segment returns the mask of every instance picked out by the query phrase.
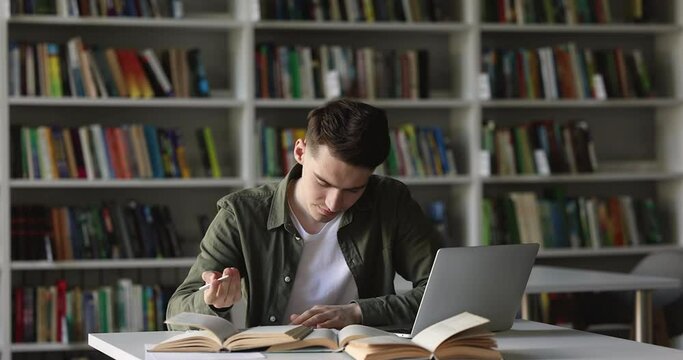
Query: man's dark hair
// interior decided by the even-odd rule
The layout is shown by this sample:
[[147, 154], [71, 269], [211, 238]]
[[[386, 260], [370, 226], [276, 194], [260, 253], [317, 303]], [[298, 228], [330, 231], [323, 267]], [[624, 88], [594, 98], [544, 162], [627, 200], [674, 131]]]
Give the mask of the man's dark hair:
[[388, 155], [390, 143], [387, 117], [384, 111], [364, 103], [345, 99], [340, 99], [329, 102], [322, 106], [311, 111], [308, 115], [308, 124], [306, 136], [306, 146], [316, 155], [318, 145], [326, 145], [334, 157], [346, 163], [356, 166], [373, 169], [385, 161]]

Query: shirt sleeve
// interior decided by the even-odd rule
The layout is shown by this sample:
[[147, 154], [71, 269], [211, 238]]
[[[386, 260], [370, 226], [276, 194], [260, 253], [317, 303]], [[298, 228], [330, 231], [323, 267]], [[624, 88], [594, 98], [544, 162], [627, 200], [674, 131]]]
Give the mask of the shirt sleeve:
[[[230, 308], [219, 309], [204, 303], [203, 292], [197, 289], [204, 284], [201, 274], [205, 271], [215, 271], [222, 272], [225, 267], [235, 267], [239, 269], [241, 274], [244, 275], [244, 263], [240, 243], [240, 237], [234, 213], [229, 206], [221, 206], [200, 244], [200, 253], [185, 279], [170, 298], [167, 310], [167, 318], [182, 312], [191, 312], [204, 314], [215, 315], [228, 319], [230, 315]], [[170, 330], [183, 330], [186, 328], [174, 326]]]
[[[441, 237], [424, 213], [418, 203], [413, 199], [405, 185], [401, 185], [398, 196], [396, 198], [395, 227], [396, 231], [391, 241], [391, 254], [396, 272], [404, 278], [412, 282], [413, 289], [401, 295], [392, 294], [354, 301], [360, 304], [364, 325], [374, 326], [391, 324], [398, 325], [405, 325], [413, 323], [422, 298]], [[387, 280], [393, 282], [393, 278]]]

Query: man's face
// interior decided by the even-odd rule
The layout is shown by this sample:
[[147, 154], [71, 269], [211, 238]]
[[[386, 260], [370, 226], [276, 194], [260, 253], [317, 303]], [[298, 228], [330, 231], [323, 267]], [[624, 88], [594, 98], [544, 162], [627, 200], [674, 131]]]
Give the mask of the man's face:
[[310, 217], [317, 222], [325, 223], [330, 221], [353, 205], [362, 195], [366, 187], [372, 170], [348, 164], [334, 157], [330, 152], [328, 147], [324, 145], [319, 145], [315, 154], [307, 148], [304, 141], [298, 140], [295, 146], [295, 157], [299, 163], [303, 165], [302, 176], [297, 187], [302, 185], [300, 197], [296, 199], [299, 206], [303, 207]]

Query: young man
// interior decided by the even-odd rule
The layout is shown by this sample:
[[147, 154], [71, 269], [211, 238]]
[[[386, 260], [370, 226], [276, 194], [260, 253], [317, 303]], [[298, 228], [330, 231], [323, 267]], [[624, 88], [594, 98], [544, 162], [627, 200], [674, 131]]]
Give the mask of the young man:
[[[438, 245], [439, 236], [403, 183], [390, 178], [373, 175], [373, 170], [387, 158], [389, 147], [388, 122], [384, 111], [366, 104], [339, 99], [309, 112], [306, 138], [296, 140], [294, 154], [297, 164], [279, 184], [244, 190], [226, 196], [218, 201], [218, 212], [200, 245], [200, 252], [187, 277], [170, 299], [167, 316], [186, 311], [227, 316], [231, 306], [242, 298], [242, 285], [248, 300], [247, 325], [303, 324], [309, 326], [337, 328], [356, 323], [368, 325], [411, 324], [414, 320]], [[395, 272], [412, 282], [414, 288], [406, 294], [396, 295], [393, 284]], [[207, 290], [196, 290], [204, 284], [211, 284]], [[223, 275], [230, 275], [226, 280], [217, 281]]]

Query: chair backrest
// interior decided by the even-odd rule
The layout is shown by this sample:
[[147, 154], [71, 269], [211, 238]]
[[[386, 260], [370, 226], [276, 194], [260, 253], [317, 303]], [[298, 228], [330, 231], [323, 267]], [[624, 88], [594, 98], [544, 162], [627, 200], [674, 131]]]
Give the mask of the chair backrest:
[[[633, 274], [647, 276], [655, 276], [680, 279], [683, 284], [683, 251], [663, 251], [649, 254], [640, 261], [631, 272]], [[674, 289], [658, 290], [653, 292], [653, 304], [656, 308], [671, 303], [683, 295], [683, 288]]]

